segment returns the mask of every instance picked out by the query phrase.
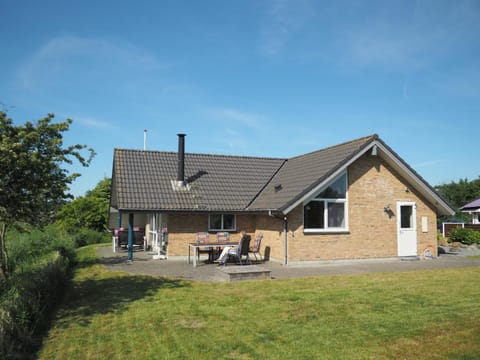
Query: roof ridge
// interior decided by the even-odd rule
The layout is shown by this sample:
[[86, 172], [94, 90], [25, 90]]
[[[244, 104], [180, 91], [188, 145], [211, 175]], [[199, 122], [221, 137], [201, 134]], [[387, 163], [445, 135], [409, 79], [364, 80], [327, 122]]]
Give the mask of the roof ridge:
[[[285, 161], [288, 159], [285, 157], [277, 157], [257, 156], [239, 155], [217, 154], [198, 153], [192, 152], [185, 152], [185, 155], [193, 155], [209, 157], [218, 157], [231, 158], [254, 159], [277, 160]], [[114, 151], [124, 151], [142, 153], [153, 153], [172, 154], [176, 155], [178, 152], [174, 151], [150, 150], [134, 149], [114, 148]]]
[[363, 140], [366, 142], [367, 139], [374, 140], [380, 139], [379, 138], [378, 134], [374, 133], [374, 134], [351, 140], [338, 144], [329, 146], [321, 149], [316, 150], [306, 153], [295, 156], [292, 157], [287, 160], [290, 160], [295, 159], [321, 152], [329, 150], [343, 146], [356, 142], [359, 142]]

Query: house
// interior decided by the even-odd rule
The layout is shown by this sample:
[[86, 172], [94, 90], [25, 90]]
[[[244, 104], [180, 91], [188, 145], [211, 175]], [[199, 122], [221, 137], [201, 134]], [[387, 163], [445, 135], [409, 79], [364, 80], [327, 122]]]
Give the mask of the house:
[[472, 224], [480, 224], [480, 220], [479, 216], [480, 210], [480, 198], [477, 199], [465, 205], [460, 208], [461, 211], [464, 212], [468, 213], [472, 215]]
[[172, 152], [114, 149], [111, 200], [111, 227], [144, 227], [149, 244], [156, 244], [161, 230], [168, 229], [168, 241], [162, 248], [167, 256], [186, 256], [189, 243], [194, 242], [196, 232], [207, 231], [213, 234], [219, 231], [229, 231], [233, 239], [238, 239], [241, 230], [253, 235], [262, 231], [264, 238], [262, 247], [270, 256], [283, 262], [346, 259], [384, 258], [423, 255], [426, 251], [437, 256], [436, 215], [451, 215], [455, 211], [435, 190], [376, 134], [291, 158], [248, 157], [185, 153], [185, 134], [179, 134], [179, 153]]

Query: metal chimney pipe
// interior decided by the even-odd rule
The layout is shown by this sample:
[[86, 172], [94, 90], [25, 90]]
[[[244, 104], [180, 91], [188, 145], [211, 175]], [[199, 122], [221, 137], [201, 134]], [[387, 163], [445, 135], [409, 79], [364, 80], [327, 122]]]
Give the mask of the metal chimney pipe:
[[178, 166], [177, 181], [183, 185], [185, 181], [184, 176], [184, 166], [185, 146], [185, 138], [186, 134], [180, 134], [182, 133], [176, 135], [178, 135]]

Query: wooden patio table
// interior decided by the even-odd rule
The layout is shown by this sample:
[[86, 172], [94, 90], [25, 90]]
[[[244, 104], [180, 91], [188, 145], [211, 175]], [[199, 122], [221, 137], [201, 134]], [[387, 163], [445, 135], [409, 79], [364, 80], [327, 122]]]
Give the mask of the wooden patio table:
[[233, 242], [229, 241], [231, 242], [211, 243], [205, 244], [189, 243], [188, 246], [188, 264], [190, 264], [190, 249], [193, 249], [193, 266], [197, 268], [197, 252], [199, 248], [206, 248], [211, 249], [216, 248], [218, 247], [223, 249], [226, 246], [238, 246], [238, 242]]

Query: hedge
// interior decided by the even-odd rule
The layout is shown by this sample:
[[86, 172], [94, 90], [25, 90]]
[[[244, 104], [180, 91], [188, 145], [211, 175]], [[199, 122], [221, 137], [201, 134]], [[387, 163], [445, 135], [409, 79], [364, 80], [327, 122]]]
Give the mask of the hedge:
[[71, 260], [67, 254], [57, 251], [49, 254], [33, 264], [22, 267], [21, 271], [14, 272], [8, 280], [8, 285], [0, 298], [0, 353], [6, 359], [33, 358], [41, 343], [41, 335], [49, 327], [49, 320], [52, 312], [60, 302], [70, 278]]

